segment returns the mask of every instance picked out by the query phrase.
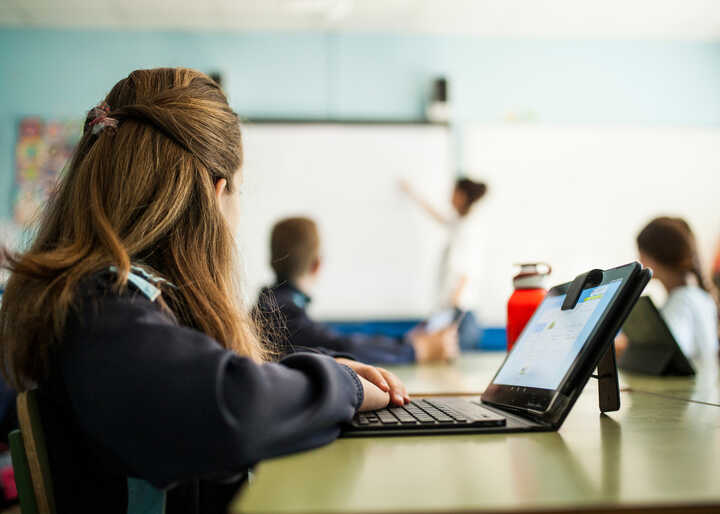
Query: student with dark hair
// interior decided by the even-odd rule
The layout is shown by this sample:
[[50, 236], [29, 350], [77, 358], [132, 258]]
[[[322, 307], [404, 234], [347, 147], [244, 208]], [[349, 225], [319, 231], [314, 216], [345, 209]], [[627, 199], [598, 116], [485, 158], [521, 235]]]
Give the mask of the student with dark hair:
[[311, 318], [307, 311], [318, 274], [321, 268], [320, 237], [316, 223], [311, 219], [303, 217], [282, 219], [274, 225], [271, 235], [271, 264], [276, 276], [275, 284], [262, 290], [258, 300], [257, 309], [264, 319], [273, 321], [272, 333], [276, 335], [275, 341], [284, 352], [296, 347], [309, 347], [349, 354], [362, 361], [374, 364], [392, 364], [449, 360], [458, 354], [457, 330], [455, 325], [434, 333], [426, 332], [419, 328], [412, 330], [400, 340], [379, 335], [344, 335]]
[[237, 290], [232, 229], [237, 220], [243, 151], [239, 122], [218, 85], [206, 75], [184, 68], [137, 70], [116, 84], [102, 103], [90, 111], [80, 143], [44, 213], [36, 239], [27, 252], [9, 258], [10, 276], [0, 310], [0, 365], [11, 386], [21, 392], [38, 386], [58, 512], [126, 513], [137, 496], [129, 493], [131, 478], [167, 490], [166, 514], [223, 513], [249, 468], [262, 459], [313, 448], [332, 441], [357, 410], [374, 409], [408, 400], [403, 385], [391, 374], [363, 364], [312, 353], [294, 353], [276, 362], [242, 303]]
[[487, 192], [487, 185], [482, 182], [475, 182], [467, 178], [461, 178], [456, 180], [451, 202], [454, 208], [460, 217], [464, 217], [468, 215], [470, 211], [477, 201], [483, 198]]
[[[715, 358], [718, 350], [718, 328], [717, 305], [706, 282], [699, 260], [694, 234], [686, 221], [680, 218], [660, 217], [653, 220], [641, 230], [636, 239], [640, 262], [653, 270], [654, 275], [668, 292], [668, 299], [660, 311], [678, 343], [686, 355], [691, 358], [704, 359]], [[619, 343], [621, 349], [627, 342], [620, 336]]]
[[479, 341], [482, 332], [473, 313], [481, 286], [477, 285], [477, 276], [482, 269], [481, 242], [478, 234], [472, 232], [472, 225], [468, 223], [471, 213], [480, 200], [484, 198], [488, 189], [487, 184], [464, 177], [455, 181], [450, 201], [452, 210], [447, 214], [438, 209], [414, 190], [408, 181], [401, 181], [400, 188], [434, 220], [443, 226], [447, 232], [447, 241], [442, 253], [437, 277], [436, 304], [439, 309], [451, 307], [459, 311], [465, 311], [459, 329], [460, 345], [464, 348], [474, 348]]

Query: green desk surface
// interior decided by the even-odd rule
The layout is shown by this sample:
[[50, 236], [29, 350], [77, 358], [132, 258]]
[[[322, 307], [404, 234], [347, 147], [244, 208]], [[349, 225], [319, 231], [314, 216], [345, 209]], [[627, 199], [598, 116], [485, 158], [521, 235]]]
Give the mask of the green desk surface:
[[621, 385], [634, 391], [661, 395], [720, 406], [720, 375], [717, 361], [694, 363], [697, 374], [692, 377], [651, 377], [626, 373], [621, 373]]
[[[323, 448], [260, 463], [251, 483], [239, 493], [230, 511], [239, 513], [482, 512], [565, 512], [580, 509], [598, 513], [621, 508], [638, 513], [660, 505], [669, 511], [684, 512], [691, 507], [708, 512], [720, 512], [720, 408], [662, 396], [633, 391], [621, 393], [622, 410], [603, 416], [598, 411], [596, 382], [591, 381], [559, 432], [552, 433], [341, 439]], [[475, 392], [484, 389], [504, 356], [480, 354], [465, 356], [452, 366], [413, 366], [392, 368], [408, 383], [411, 392]]]

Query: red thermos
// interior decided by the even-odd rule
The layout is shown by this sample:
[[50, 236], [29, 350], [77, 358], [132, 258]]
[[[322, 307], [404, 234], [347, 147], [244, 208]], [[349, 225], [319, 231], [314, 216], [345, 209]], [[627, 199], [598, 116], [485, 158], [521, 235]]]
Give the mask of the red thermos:
[[521, 268], [519, 273], [513, 279], [514, 291], [508, 302], [507, 311], [507, 348], [509, 352], [525, 326], [546, 295], [546, 291], [543, 286], [545, 277], [551, 272], [551, 266], [545, 263], [518, 264]]

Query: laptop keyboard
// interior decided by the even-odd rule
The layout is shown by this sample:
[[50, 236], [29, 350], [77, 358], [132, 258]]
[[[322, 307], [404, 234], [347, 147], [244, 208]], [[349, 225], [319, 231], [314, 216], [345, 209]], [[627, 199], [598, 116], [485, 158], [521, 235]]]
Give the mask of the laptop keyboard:
[[445, 427], [482, 426], [500, 426], [505, 425], [505, 418], [493, 412], [467, 400], [453, 401], [452, 402], [436, 399], [419, 399], [401, 407], [393, 406], [374, 411], [357, 413], [353, 421], [353, 426], [360, 428], [404, 428], [425, 426], [437, 428], [439, 426]]

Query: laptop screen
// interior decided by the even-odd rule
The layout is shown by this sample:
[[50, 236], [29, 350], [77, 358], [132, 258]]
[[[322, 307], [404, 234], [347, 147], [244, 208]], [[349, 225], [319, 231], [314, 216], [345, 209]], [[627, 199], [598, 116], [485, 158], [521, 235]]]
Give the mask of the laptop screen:
[[575, 308], [571, 310], [560, 310], [566, 294], [548, 295], [533, 315], [515, 344], [512, 351], [493, 381], [493, 384], [554, 390], [558, 388], [600, 319], [607, 309], [622, 283], [621, 278], [583, 291]]

